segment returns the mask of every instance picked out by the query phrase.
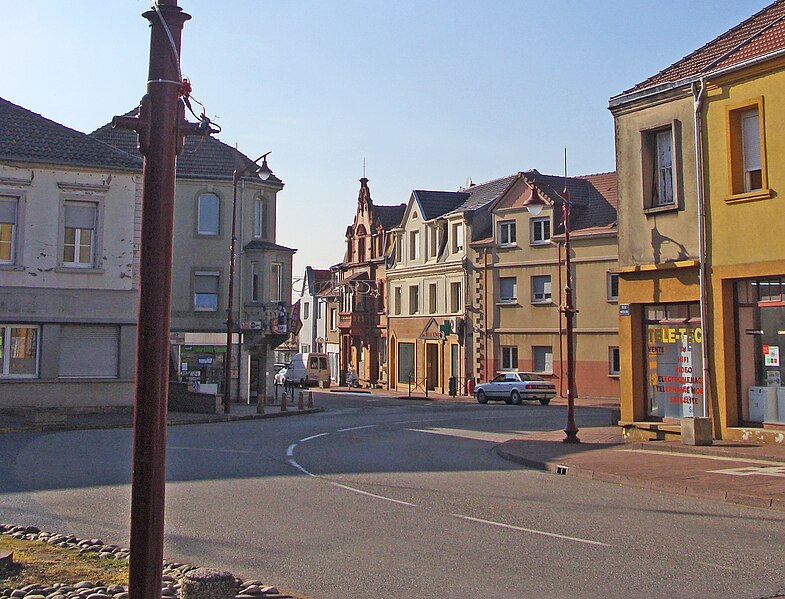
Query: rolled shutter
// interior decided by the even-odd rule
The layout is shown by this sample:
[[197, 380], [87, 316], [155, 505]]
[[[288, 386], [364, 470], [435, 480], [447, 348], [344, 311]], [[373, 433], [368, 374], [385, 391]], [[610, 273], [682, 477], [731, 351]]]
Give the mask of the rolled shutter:
[[95, 325], [66, 325], [61, 328], [59, 373], [61, 377], [110, 378], [117, 378], [118, 374], [119, 354], [119, 327], [115, 326]]

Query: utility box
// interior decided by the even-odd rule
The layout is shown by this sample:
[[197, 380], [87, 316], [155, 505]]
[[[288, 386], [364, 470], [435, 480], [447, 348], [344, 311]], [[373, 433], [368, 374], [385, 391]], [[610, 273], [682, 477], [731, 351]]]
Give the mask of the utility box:
[[681, 418], [681, 439], [683, 445], [701, 446], [712, 445], [713, 438], [711, 418], [707, 417], [696, 417], [692, 418]]

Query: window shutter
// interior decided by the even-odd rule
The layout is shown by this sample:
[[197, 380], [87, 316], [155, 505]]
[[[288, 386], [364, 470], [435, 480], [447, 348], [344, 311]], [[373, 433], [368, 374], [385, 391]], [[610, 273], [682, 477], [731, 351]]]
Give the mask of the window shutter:
[[219, 278], [217, 274], [205, 273], [197, 273], [194, 278], [194, 289], [195, 293], [203, 293], [214, 294], [218, 292], [218, 280]]
[[59, 372], [60, 377], [113, 378], [118, 378], [119, 350], [119, 327], [115, 326], [93, 325], [65, 325], [61, 328]]
[[745, 112], [742, 116], [742, 130], [744, 161], [744, 168], [746, 172], [754, 170], [759, 170], [762, 168], [761, 159], [760, 128], [759, 124], [758, 111]]
[[95, 219], [96, 209], [95, 205], [71, 203], [65, 204], [64, 226], [68, 228], [87, 229], [94, 229], [95, 225]]
[[0, 223], [7, 224], [16, 224], [16, 209], [17, 203], [16, 199], [0, 199]]

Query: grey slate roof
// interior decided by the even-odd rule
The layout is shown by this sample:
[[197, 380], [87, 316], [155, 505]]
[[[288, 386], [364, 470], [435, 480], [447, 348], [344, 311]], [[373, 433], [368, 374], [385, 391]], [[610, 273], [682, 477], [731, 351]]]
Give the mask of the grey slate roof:
[[484, 183], [474, 185], [465, 190], [470, 196], [454, 211], [472, 211], [484, 207], [504, 194], [518, 177], [516, 174], [489, 181]]
[[18, 161], [71, 166], [109, 168], [138, 171], [142, 166], [142, 159], [136, 155], [128, 154], [87, 135], [50, 120], [38, 114], [0, 98], [0, 159]]
[[441, 216], [456, 209], [470, 198], [470, 194], [466, 192], [436, 191], [423, 190], [414, 190], [413, 193], [419, 202], [423, 212], [422, 219], [429, 220]]
[[289, 252], [294, 253], [298, 251], [296, 249], [285, 247], [269, 241], [259, 240], [252, 240], [243, 247], [244, 250], [272, 250]]
[[[193, 136], [185, 137], [184, 150], [177, 160], [177, 178], [224, 180], [232, 181], [233, 171], [237, 168], [245, 168], [252, 165], [252, 159], [228, 145], [211, 136], [205, 138]], [[137, 137], [135, 132], [130, 130], [112, 128], [111, 124], [106, 124], [89, 135], [133, 156], [140, 156], [137, 147]], [[266, 183], [283, 184], [274, 174], [267, 179]], [[136, 116], [138, 108], [128, 112], [125, 116]]]
[[403, 217], [406, 207], [406, 203], [394, 206], [380, 205], [374, 205], [373, 208], [374, 213], [379, 219], [384, 230], [388, 231], [399, 226]]

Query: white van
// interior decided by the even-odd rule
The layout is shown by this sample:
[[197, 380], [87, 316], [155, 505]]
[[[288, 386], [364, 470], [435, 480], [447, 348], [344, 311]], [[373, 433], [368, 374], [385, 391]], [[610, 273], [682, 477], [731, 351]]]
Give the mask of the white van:
[[285, 377], [288, 382], [304, 387], [309, 386], [316, 386], [329, 387], [330, 381], [330, 373], [327, 353], [298, 353], [293, 358], [291, 363], [286, 371]]

